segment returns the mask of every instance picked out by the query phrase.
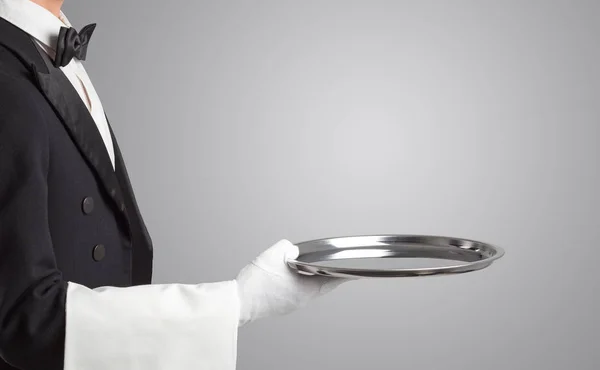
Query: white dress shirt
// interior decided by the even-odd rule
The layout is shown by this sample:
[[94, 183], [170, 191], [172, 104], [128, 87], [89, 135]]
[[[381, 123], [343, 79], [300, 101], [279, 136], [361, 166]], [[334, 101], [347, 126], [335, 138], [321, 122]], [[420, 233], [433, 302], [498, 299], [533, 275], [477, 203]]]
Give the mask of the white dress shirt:
[[[55, 57], [55, 47], [58, 35], [61, 27], [72, 27], [66, 16], [61, 12], [58, 18], [45, 8], [29, 0], [0, 0], [0, 16], [33, 37], [53, 61]], [[81, 61], [74, 57], [68, 65], [60, 68], [71, 83], [87, 107], [93, 119], [104, 142], [114, 169], [115, 163], [113, 144], [105, 114], [101, 101]], [[93, 50], [93, 40], [90, 47]]]

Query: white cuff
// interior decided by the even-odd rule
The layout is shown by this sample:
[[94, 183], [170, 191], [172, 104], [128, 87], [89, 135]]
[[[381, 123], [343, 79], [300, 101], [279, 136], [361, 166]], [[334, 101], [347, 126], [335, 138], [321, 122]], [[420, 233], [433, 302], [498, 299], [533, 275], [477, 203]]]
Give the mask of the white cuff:
[[194, 285], [174, 284], [133, 286], [125, 288], [103, 287], [92, 290], [84, 286], [69, 282], [66, 307], [65, 370], [184, 370], [195, 369], [218, 370], [235, 370], [237, 354], [237, 339], [240, 302], [235, 281]]

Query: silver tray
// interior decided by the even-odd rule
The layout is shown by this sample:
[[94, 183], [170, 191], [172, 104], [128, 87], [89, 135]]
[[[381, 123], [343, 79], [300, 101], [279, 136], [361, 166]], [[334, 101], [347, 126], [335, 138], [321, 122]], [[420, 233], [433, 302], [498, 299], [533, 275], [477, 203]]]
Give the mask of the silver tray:
[[300, 274], [350, 278], [422, 276], [465, 273], [485, 268], [504, 255], [504, 250], [497, 246], [478, 241], [453, 237], [418, 235], [362, 235], [321, 239], [296, 243], [300, 252], [296, 259], [287, 261], [288, 265]]

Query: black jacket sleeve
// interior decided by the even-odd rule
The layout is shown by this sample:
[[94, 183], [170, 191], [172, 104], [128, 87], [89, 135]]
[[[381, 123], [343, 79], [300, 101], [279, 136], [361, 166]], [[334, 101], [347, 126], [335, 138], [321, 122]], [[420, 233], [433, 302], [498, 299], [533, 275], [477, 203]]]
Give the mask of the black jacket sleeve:
[[0, 69], [0, 357], [13, 366], [25, 370], [42, 368], [56, 370], [63, 368], [65, 329], [65, 310], [67, 285], [56, 265], [48, 223], [47, 200], [47, 177], [49, 157], [47, 128], [45, 119], [38, 109], [36, 100], [31, 95], [31, 87], [24, 86], [26, 82], [3, 74]]

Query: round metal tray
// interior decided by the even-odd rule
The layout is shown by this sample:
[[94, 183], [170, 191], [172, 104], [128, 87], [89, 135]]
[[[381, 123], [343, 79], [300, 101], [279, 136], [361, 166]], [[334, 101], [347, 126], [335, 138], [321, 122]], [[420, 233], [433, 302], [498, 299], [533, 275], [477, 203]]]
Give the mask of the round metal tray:
[[287, 261], [288, 265], [300, 274], [350, 278], [428, 276], [444, 274], [456, 274], [479, 270], [487, 267], [506, 253], [502, 248], [478, 241], [453, 237], [418, 235], [365, 235], [363, 236], [351, 236], [321, 239], [297, 243], [299, 255], [296, 259]]

